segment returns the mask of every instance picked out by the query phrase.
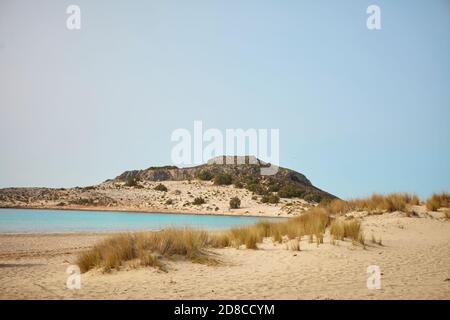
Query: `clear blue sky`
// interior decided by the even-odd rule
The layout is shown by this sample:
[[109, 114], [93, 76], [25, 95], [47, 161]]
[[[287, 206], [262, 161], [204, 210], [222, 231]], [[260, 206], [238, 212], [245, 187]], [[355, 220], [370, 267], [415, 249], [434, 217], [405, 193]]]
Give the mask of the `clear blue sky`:
[[[0, 186], [70, 186], [95, 184], [127, 170], [171, 163], [171, 132], [178, 128], [192, 129], [194, 120], [202, 120], [206, 128], [280, 128], [280, 164], [303, 173], [317, 186], [344, 198], [397, 191], [415, 192], [424, 198], [434, 191], [450, 190], [450, 2], [445, 0], [417, 1], [396, 0], [310, 1], [221, 0], [157, 1], [45, 1], [0, 0]], [[82, 12], [82, 30], [67, 31], [65, 8], [71, 4], [79, 5]], [[366, 27], [366, 8], [371, 4], [380, 5], [382, 30], [370, 32]]]

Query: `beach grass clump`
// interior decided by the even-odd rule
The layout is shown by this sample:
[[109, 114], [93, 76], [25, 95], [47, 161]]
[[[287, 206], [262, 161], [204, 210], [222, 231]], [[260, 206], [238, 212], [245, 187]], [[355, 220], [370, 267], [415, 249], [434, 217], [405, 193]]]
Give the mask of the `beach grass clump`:
[[211, 259], [208, 253], [205, 249], [208, 243], [209, 236], [207, 232], [199, 230], [170, 228], [165, 230], [154, 232], [145, 232], [121, 234], [115, 235], [101, 242], [78, 256], [77, 263], [82, 273], [96, 267], [102, 267], [105, 272], [109, 272], [113, 269], [120, 270], [124, 263], [131, 260], [138, 259], [141, 265], [150, 265], [163, 269], [163, 266], [157, 257], [159, 256], [164, 258], [183, 257], [194, 262], [205, 263], [209, 262], [213, 263], [215, 259]]
[[352, 219], [347, 221], [342, 219], [335, 219], [330, 226], [330, 234], [334, 240], [341, 240], [350, 239], [354, 243], [360, 243], [364, 245], [365, 238], [362, 232], [361, 223], [358, 219]]
[[119, 270], [122, 262], [123, 261], [130, 260], [136, 258], [133, 248], [132, 241], [132, 236], [129, 234], [120, 234], [104, 241], [87, 251], [82, 253], [78, 258], [77, 264], [80, 268], [81, 272], [85, 272], [92, 268], [96, 267], [103, 266], [104, 271], [109, 271], [114, 268]]
[[300, 244], [300, 240], [298, 239], [291, 239], [287, 244], [287, 249], [293, 251], [301, 251]]
[[230, 242], [234, 247], [238, 248], [243, 244], [248, 249], [258, 249], [257, 243], [261, 243], [264, 237], [262, 230], [257, 227], [253, 226], [249, 226], [247, 227], [240, 227], [232, 228], [229, 233], [230, 237]]
[[299, 239], [304, 235], [316, 235], [320, 243], [323, 243], [323, 235], [329, 223], [329, 217], [324, 209], [318, 208], [314, 208], [304, 215], [280, 222], [261, 221], [253, 225], [233, 228], [224, 233], [216, 234], [210, 236], [209, 244], [213, 247], [219, 247], [232, 246], [238, 248], [243, 245], [248, 249], [257, 249], [257, 244], [262, 243], [264, 238], [271, 238], [275, 242], [282, 242], [283, 238], [290, 239]]
[[450, 205], [450, 194], [446, 192], [441, 192], [443, 193], [434, 193], [426, 202], [426, 206], [428, 210], [432, 211], [436, 211], [440, 208], [448, 208]]
[[420, 205], [420, 200], [416, 195], [412, 195], [405, 193], [393, 193], [385, 195], [377, 194], [376, 193], [367, 198], [359, 198], [346, 201], [338, 199], [336, 199], [321, 205], [330, 215], [342, 215], [354, 211], [381, 212], [407, 211], [409, 205]]
[[[285, 221], [277, 222], [266, 220], [251, 225], [233, 228], [219, 232], [209, 232], [186, 228], [182, 229], [170, 228], [160, 231], [131, 233], [115, 235], [99, 243], [92, 248], [80, 254], [77, 262], [83, 273], [93, 268], [102, 267], [104, 271], [119, 270], [129, 261], [138, 260], [138, 265], [150, 266], [165, 270], [165, 266], [162, 262], [164, 258], [172, 259], [178, 256], [197, 263], [214, 264], [218, 262], [211, 255], [209, 248], [219, 248], [232, 247], [239, 248], [243, 246], [248, 249], [258, 249], [258, 244], [262, 243], [265, 238], [272, 238], [274, 242], [285, 242], [290, 250], [299, 251], [301, 236], [309, 236], [311, 244], [315, 237], [317, 245], [322, 244], [325, 232], [330, 223], [330, 216], [325, 208], [314, 207], [302, 215]], [[331, 224], [331, 233], [333, 238], [340, 239], [349, 238], [357, 242], [364, 244], [359, 220], [344, 221], [336, 218]]]
[[446, 209], [448, 210], [444, 211], [444, 218], [448, 220], [450, 220], [450, 209]]

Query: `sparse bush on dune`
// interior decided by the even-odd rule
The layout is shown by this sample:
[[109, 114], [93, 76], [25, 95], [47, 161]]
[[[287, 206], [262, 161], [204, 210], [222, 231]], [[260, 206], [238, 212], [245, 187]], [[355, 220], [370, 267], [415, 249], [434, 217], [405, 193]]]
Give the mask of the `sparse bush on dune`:
[[169, 191], [168, 190], [166, 186], [160, 183], [153, 189], [155, 190], [165, 192]]
[[225, 173], [222, 173], [215, 175], [214, 180], [214, 184], [217, 185], [228, 185], [232, 184], [232, 176], [229, 174]]
[[237, 197], [234, 197], [230, 199], [229, 205], [231, 209], [237, 209], [239, 208], [241, 204], [241, 200]]
[[193, 202], [194, 205], [200, 205], [205, 203], [205, 202], [204, 198], [200, 197], [196, 197]]
[[261, 202], [264, 203], [268, 203], [275, 204], [279, 203], [280, 198], [276, 195], [272, 194], [268, 195], [264, 195], [261, 199]]
[[433, 194], [426, 202], [426, 206], [428, 210], [432, 211], [436, 211], [440, 208], [448, 208], [450, 205], [450, 194], [446, 192], [442, 192], [437, 194], [438, 193]]
[[234, 184], [235, 188], [242, 189], [244, 187], [243, 183], [239, 181], [235, 181]]
[[201, 180], [206, 181], [212, 180], [214, 176], [213, 175], [212, 173], [206, 170], [202, 170], [197, 174], [197, 178]]
[[128, 177], [124, 185], [128, 187], [137, 187], [138, 185], [138, 180], [136, 178], [132, 177]]
[[278, 196], [281, 198], [285, 198], [302, 197], [305, 193], [305, 192], [304, 188], [302, 188], [296, 185], [292, 184], [288, 184], [281, 187], [278, 192]]

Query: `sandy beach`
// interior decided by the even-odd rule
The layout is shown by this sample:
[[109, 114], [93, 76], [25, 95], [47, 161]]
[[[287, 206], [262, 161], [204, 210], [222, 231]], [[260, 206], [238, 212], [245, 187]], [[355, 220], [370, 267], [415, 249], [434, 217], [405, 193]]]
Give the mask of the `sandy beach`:
[[[361, 220], [367, 240], [366, 248], [352, 245], [350, 241], [340, 241], [338, 245], [331, 245], [329, 234], [325, 234], [324, 244], [318, 246], [304, 237], [301, 242], [301, 251], [288, 251], [285, 244], [275, 244], [268, 238], [255, 250], [228, 248], [210, 250], [222, 263], [213, 266], [194, 263], [176, 259], [166, 262], [168, 273], [150, 267], [128, 268], [108, 273], [95, 269], [81, 275], [81, 290], [66, 289], [67, 267], [75, 261], [77, 254], [110, 235], [102, 234], [0, 235], [0, 299], [450, 299], [450, 222], [439, 215], [424, 214], [419, 217], [408, 217], [402, 212], [386, 214], [365, 216]], [[381, 268], [381, 290], [370, 290], [366, 288], [367, 268], [372, 264]], [[378, 239], [382, 238], [382, 245], [371, 243], [370, 238], [372, 234]]]

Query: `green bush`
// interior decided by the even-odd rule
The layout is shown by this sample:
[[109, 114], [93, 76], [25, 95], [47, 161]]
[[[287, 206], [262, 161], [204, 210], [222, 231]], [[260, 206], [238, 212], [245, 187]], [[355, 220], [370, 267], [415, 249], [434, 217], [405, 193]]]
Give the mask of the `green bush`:
[[165, 192], [169, 191], [168, 190], [166, 186], [160, 183], [161, 184], [159, 184], [153, 189], [155, 190]]
[[233, 199], [232, 197], [229, 203], [231, 209], [237, 209], [239, 208], [241, 204], [241, 200], [237, 197], [233, 197]]
[[311, 193], [312, 194], [308, 194], [304, 196], [304, 200], [309, 202], [313, 202], [320, 203], [322, 199], [322, 198], [319, 194]]
[[201, 197], [196, 197], [193, 202], [194, 205], [200, 205], [205, 203], [205, 200]]
[[242, 182], [238, 181], [237, 180], [234, 184], [235, 188], [237, 188], [242, 189], [243, 187], [243, 186]]
[[213, 174], [211, 172], [204, 170], [200, 171], [197, 175], [197, 178], [204, 181], [209, 181], [213, 179]]
[[217, 174], [214, 178], [214, 184], [217, 185], [228, 185], [232, 184], [232, 176], [229, 174], [223, 173], [219, 173], [221, 174]]
[[136, 178], [132, 177], [128, 177], [125, 183], [125, 186], [131, 187], [135, 187], [138, 186], [138, 180]]
[[274, 204], [279, 203], [280, 198], [276, 195], [270, 194], [272, 195], [265, 195], [261, 198], [261, 202], [264, 203], [269, 203]]
[[264, 195], [268, 194], [268, 192], [264, 186], [260, 184], [252, 184], [247, 186], [247, 189], [252, 192], [259, 195]]
[[287, 198], [298, 197], [302, 197], [304, 194], [304, 189], [300, 187], [295, 185], [290, 184], [288, 185], [282, 186], [278, 192], [278, 196], [281, 198]]

